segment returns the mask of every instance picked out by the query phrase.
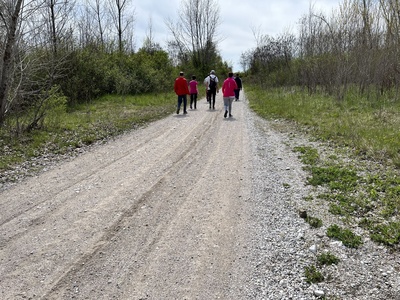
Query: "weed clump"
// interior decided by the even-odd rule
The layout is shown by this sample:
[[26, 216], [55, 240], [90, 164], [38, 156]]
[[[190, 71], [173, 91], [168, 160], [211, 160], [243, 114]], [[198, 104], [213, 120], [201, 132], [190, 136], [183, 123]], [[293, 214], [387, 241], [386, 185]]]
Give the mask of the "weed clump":
[[306, 282], [311, 284], [312, 283], [319, 283], [323, 281], [324, 279], [324, 275], [323, 277], [322, 273], [317, 270], [316, 266], [312, 265], [310, 266], [306, 266], [304, 270], [306, 279]]
[[344, 229], [335, 224], [330, 226], [327, 230], [327, 236], [332, 238], [336, 238], [338, 240], [342, 241], [343, 245], [350, 248], [358, 248], [361, 244], [362, 246], [362, 241], [361, 237], [355, 234], [350, 230], [348, 229]]

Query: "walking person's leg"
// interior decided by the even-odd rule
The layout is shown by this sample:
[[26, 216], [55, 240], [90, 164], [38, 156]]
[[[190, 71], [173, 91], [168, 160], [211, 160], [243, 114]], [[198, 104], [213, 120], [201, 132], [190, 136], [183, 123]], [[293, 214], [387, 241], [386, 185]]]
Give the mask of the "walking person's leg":
[[239, 99], [239, 91], [241, 90], [238, 89], [236, 89], [234, 90], [235, 94], [235, 100], [238, 101]]
[[229, 113], [229, 117], [232, 117], [232, 104], [235, 98], [233, 97], [229, 97], [228, 108]]
[[179, 114], [180, 109], [182, 102], [182, 95], [178, 95], [177, 111], [177, 114]]
[[190, 94], [190, 109], [192, 109], [193, 100], [194, 98], [194, 94]]
[[224, 118], [226, 118], [228, 113], [229, 105], [229, 97], [223, 97], [224, 105], [225, 112], [224, 113]]
[[194, 109], [197, 109], [197, 99], [198, 95], [196, 92], [194, 95]]
[[186, 110], [187, 106], [187, 95], [184, 95], [183, 98], [183, 108], [184, 114], [187, 114], [187, 108]]
[[213, 99], [213, 109], [215, 109], [215, 105], [216, 95], [216, 91], [213, 91], [212, 97], [213, 97], [212, 101]]

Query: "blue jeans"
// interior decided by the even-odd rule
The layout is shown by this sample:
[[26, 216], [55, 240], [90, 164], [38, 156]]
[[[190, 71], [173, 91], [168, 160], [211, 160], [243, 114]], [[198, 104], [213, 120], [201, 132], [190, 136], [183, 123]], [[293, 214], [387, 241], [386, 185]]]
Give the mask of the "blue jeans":
[[183, 101], [183, 110], [184, 114], [187, 110], [186, 111], [187, 103], [187, 96], [186, 94], [184, 95], [178, 95], [178, 101], [177, 110], [179, 111], [182, 104]]

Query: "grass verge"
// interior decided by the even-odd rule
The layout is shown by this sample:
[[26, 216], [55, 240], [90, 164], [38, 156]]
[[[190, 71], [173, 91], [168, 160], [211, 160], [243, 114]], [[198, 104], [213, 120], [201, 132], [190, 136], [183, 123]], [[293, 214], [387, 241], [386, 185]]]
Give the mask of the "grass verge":
[[[299, 130], [303, 130], [320, 140], [333, 142], [338, 146], [347, 146], [342, 153], [321, 157], [319, 151], [313, 147], [300, 145], [293, 150], [299, 153], [299, 159], [304, 163], [304, 167], [309, 173], [308, 184], [322, 188], [316, 198], [327, 202], [329, 212], [340, 217], [344, 223], [363, 228], [374, 242], [386, 245], [394, 249], [399, 249], [400, 239], [400, 161], [399, 157], [400, 151], [400, 103], [388, 101], [381, 103], [374, 103], [367, 99], [356, 99], [352, 96], [339, 103], [331, 98], [318, 95], [310, 96], [300, 91], [274, 90], [264, 91], [251, 87], [245, 89], [251, 107], [259, 114], [268, 119], [282, 118], [298, 125]], [[359, 247], [362, 240], [348, 229], [333, 224], [327, 232], [332, 238], [339, 239], [348, 247]], [[306, 200], [313, 201], [314, 197], [310, 195]], [[333, 149], [339, 153], [340, 147]]]
[[389, 162], [400, 168], [400, 102], [391, 99], [381, 100], [364, 98], [354, 93], [349, 92], [346, 98], [339, 102], [332, 97], [316, 94], [311, 96], [303, 91], [292, 89], [278, 89], [263, 90], [254, 86], [246, 86], [246, 94], [250, 101], [251, 108], [263, 117], [272, 118], [282, 118], [293, 121], [302, 126], [323, 140], [333, 141], [341, 145], [355, 149], [357, 153], [376, 160]]

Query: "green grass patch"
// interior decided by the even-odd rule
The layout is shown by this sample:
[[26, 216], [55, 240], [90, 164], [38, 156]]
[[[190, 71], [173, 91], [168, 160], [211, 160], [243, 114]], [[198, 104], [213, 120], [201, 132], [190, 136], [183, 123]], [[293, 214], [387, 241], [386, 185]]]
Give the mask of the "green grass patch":
[[319, 283], [324, 281], [324, 277], [320, 271], [313, 265], [309, 266], [306, 266], [304, 269], [304, 274], [306, 278], [306, 282], [311, 284], [314, 283]]
[[323, 253], [317, 256], [317, 260], [320, 265], [329, 265], [338, 264], [340, 261], [341, 260], [334, 255], [329, 252], [325, 252], [327, 253]]
[[335, 224], [328, 227], [327, 232], [327, 236], [342, 241], [343, 245], [350, 248], [358, 248], [361, 244], [362, 246], [362, 241], [361, 237], [353, 233], [351, 230], [342, 228]]
[[[358, 171], [352, 167], [344, 167], [333, 163], [329, 159], [337, 161], [337, 157], [333, 155], [328, 158], [328, 161], [321, 161], [321, 159], [301, 160], [307, 164], [305, 169], [309, 171], [312, 176], [308, 178], [308, 182], [314, 186], [323, 186], [328, 188], [329, 192], [319, 194], [317, 198], [321, 199], [327, 202], [329, 207], [328, 211], [332, 214], [341, 216], [350, 222], [357, 220], [359, 226], [368, 231], [372, 240], [379, 243], [391, 246], [399, 243], [399, 236], [396, 225], [400, 223], [398, 219], [400, 208], [400, 178], [393, 170], [386, 173], [376, 173], [373, 175], [368, 173], [363, 177], [358, 175]], [[301, 146], [294, 149], [304, 155], [307, 153], [313, 153], [311, 157], [319, 157], [312, 148]], [[396, 220], [388, 224], [382, 226], [382, 220]], [[353, 242], [347, 242], [345, 238], [343, 242], [351, 246]], [[335, 236], [331, 228], [331, 235]], [[310, 195], [309, 201], [313, 199]], [[342, 237], [346, 237], [345, 233]]]
[[308, 224], [312, 227], [314, 228], [318, 228], [322, 227], [323, 223], [321, 219], [315, 217], [307, 216], [305, 219]]
[[400, 222], [390, 222], [387, 224], [383, 224], [377, 225], [372, 228], [371, 239], [375, 241], [376, 242], [384, 244], [388, 246], [394, 246], [399, 244], [400, 242]]
[[315, 186], [322, 185], [328, 185], [332, 190], [347, 191], [354, 190], [357, 185], [359, 178], [356, 171], [340, 166], [334, 165], [332, 166], [312, 166], [310, 169], [312, 177], [309, 178], [308, 181], [311, 185]]
[[316, 165], [319, 161], [319, 155], [317, 149], [307, 146], [299, 146], [294, 148], [294, 151], [301, 153], [299, 156], [299, 157], [304, 164], [307, 165]]

